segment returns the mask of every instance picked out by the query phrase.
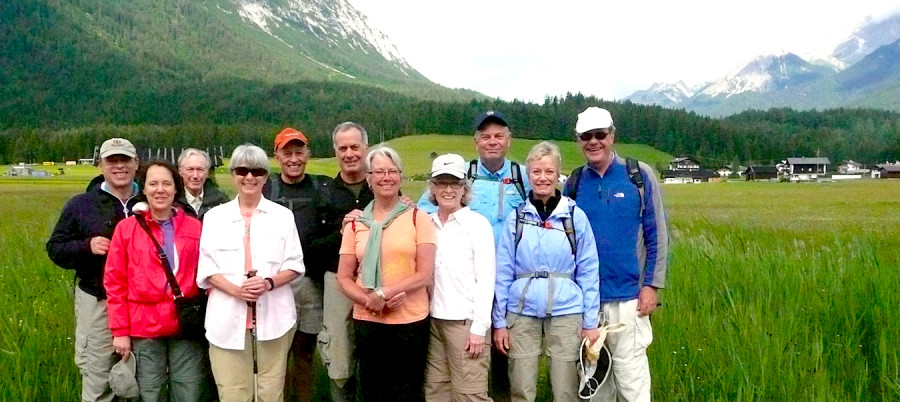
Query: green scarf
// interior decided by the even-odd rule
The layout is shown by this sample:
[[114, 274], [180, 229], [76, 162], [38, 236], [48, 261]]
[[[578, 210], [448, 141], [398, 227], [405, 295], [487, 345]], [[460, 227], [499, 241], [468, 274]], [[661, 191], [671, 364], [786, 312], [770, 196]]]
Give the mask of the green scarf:
[[367, 241], [363, 258], [360, 264], [360, 274], [363, 286], [368, 289], [374, 289], [382, 286], [381, 246], [383, 230], [397, 217], [409, 209], [409, 206], [402, 202], [397, 202], [385, 220], [381, 223], [375, 221], [373, 214], [374, 200], [367, 205], [358, 221], [365, 225], [371, 230]]

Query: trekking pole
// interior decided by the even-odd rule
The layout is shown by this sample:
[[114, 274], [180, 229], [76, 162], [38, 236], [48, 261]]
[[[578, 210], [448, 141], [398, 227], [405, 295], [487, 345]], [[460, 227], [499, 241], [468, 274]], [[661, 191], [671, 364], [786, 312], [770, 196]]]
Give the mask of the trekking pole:
[[[251, 310], [251, 340], [253, 367], [254, 402], [259, 400], [258, 393], [258, 365], [257, 342], [257, 316], [256, 301], [252, 302], [247, 302], [247, 303]], [[246, 275], [248, 279], [254, 277], [258, 270], [249, 270]]]

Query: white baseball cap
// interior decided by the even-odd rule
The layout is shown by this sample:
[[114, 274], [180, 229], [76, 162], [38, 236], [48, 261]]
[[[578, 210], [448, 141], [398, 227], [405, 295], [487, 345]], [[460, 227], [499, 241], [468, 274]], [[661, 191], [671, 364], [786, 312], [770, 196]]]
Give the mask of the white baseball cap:
[[578, 135], [592, 130], [608, 128], [613, 126], [613, 120], [610, 113], [605, 109], [597, 107], [589, 107], [578, 115], [575, 130]]
[[466, 163], [462, 156], [455, 154], [445, 154], [435, 158], [432, 164], [431, 177], [436, 177], [444, 174], [448, 174], [460, 179], [464, 179], [467, 174]]

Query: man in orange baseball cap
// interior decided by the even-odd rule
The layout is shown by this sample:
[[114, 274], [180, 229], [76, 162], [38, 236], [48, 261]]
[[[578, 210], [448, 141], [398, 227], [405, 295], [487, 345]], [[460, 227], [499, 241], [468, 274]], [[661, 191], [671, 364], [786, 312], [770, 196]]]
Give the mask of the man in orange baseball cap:
[[280, 166], [280, 172], [271, 175], [263, 190], [263, 194], [267, 199], [285, 206], [293, 212], [304, 256], [306, 275], [291, 283], [298, 311], [298, 327], [290, 351], [285, 383], [285, 400], [310, 401], [312, 394], [312, 388], [315, 383], [312, 359], [317, 342], [317, 335], [322, 328], [323, 310], [323, 278], [328, 262], [323, 260], [325, 253], [317, 252], [321, 246], [317, 240], [327, 200], [322, 195], [326, 187], [331, 185], [331, 177], [307, 174], [306, 170], [311, 154], [307, 135], [289, 126], [276, 135], [274, 142], [275, 158]]

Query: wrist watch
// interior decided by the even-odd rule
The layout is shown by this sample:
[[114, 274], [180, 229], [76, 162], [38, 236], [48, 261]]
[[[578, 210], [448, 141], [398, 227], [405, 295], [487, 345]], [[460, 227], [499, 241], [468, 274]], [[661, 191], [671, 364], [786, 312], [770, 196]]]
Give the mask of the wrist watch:
[[376, 288], [374, 291], [375, 294], [383, 300], [387, 299], [385, 294], [380, 288]]

